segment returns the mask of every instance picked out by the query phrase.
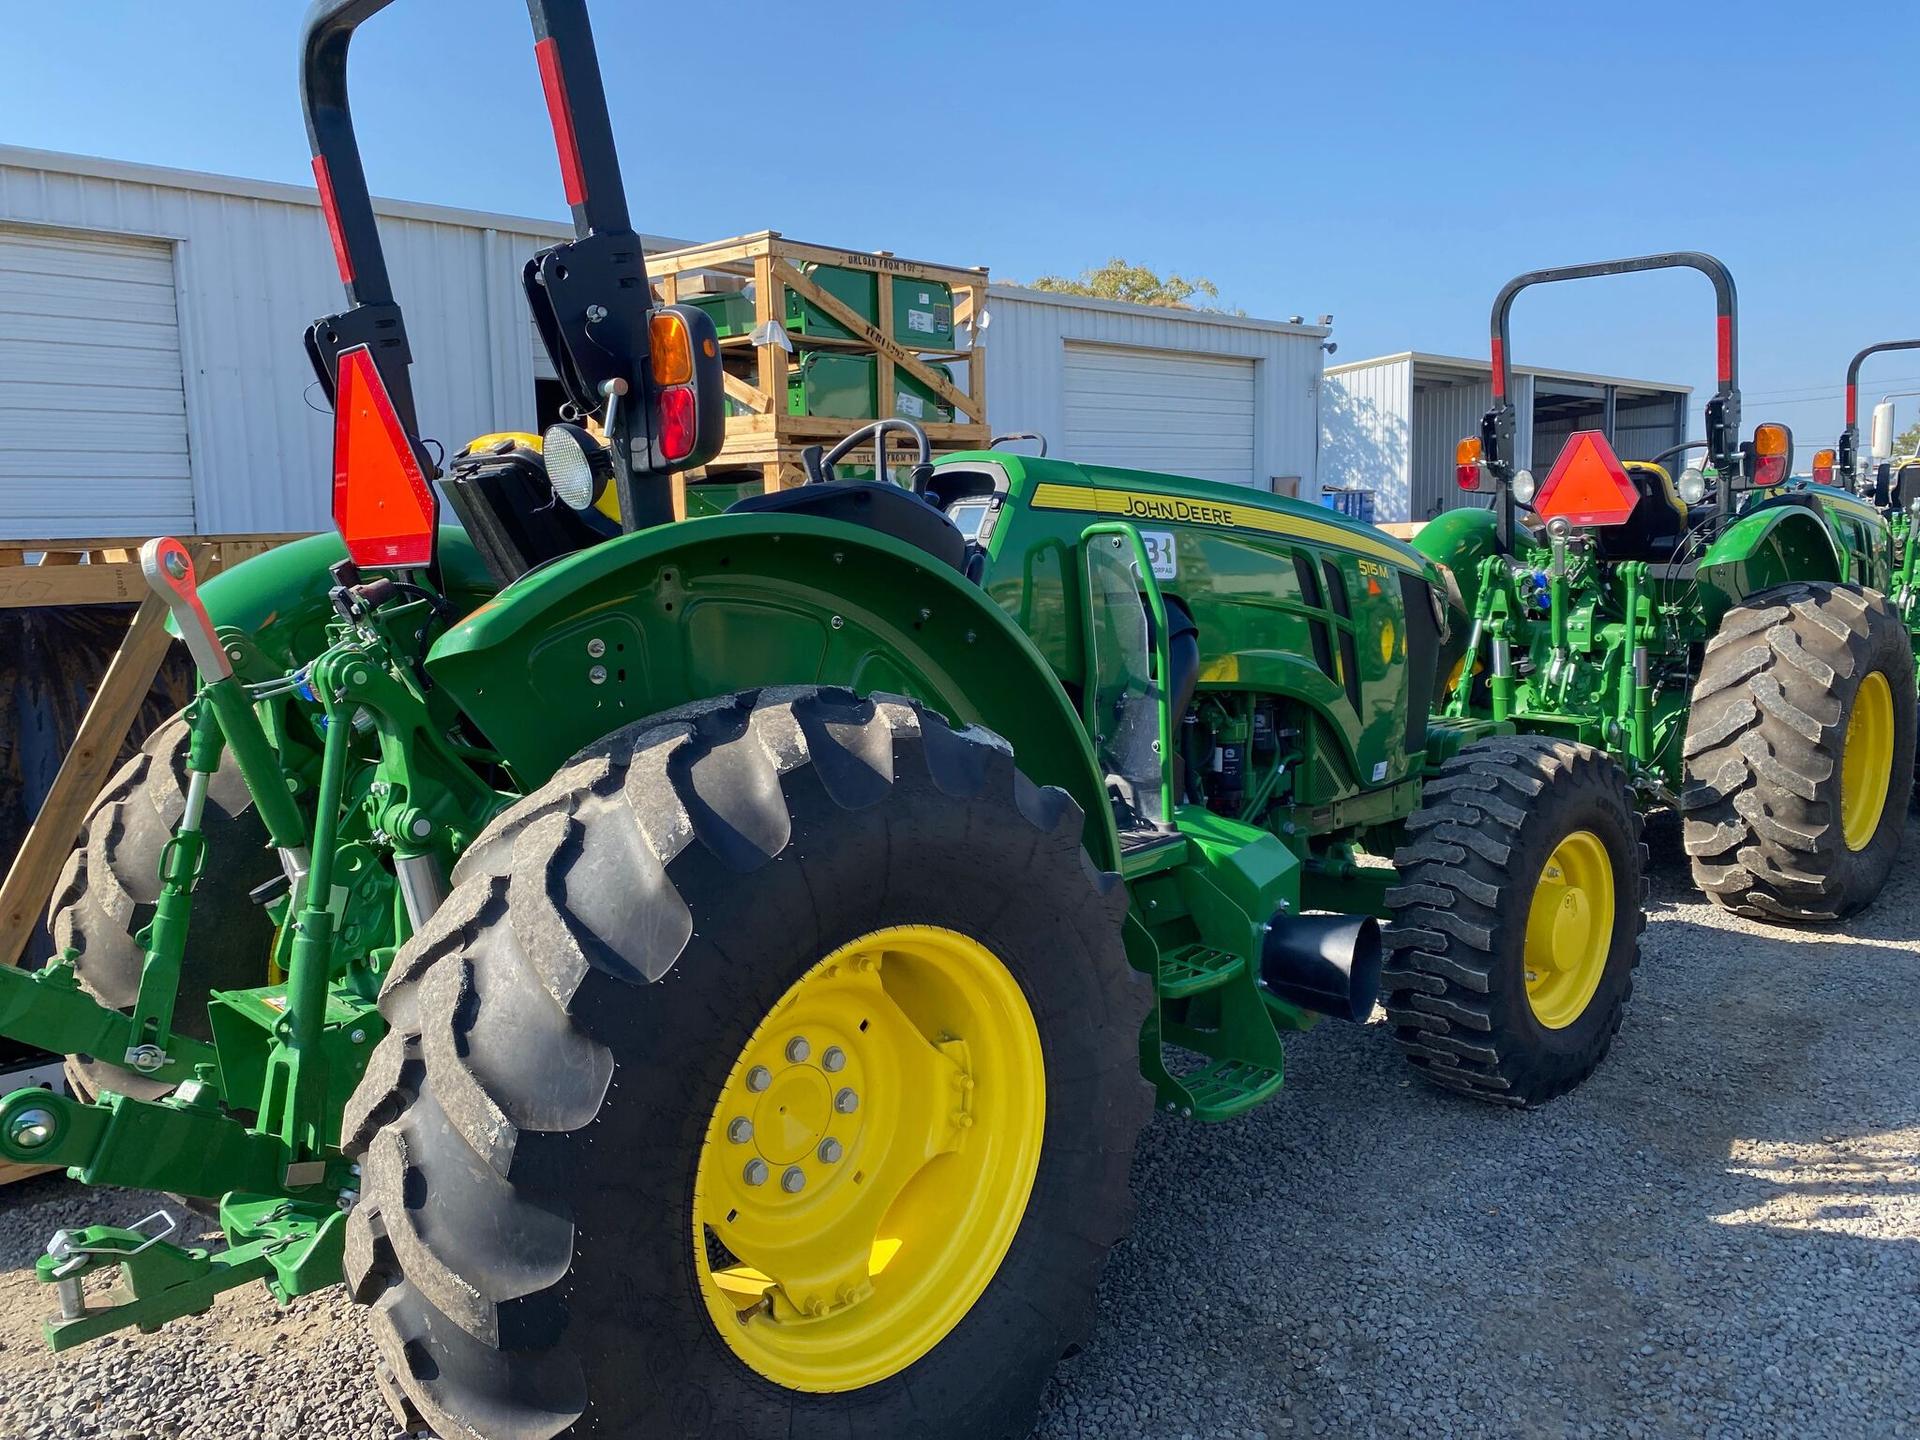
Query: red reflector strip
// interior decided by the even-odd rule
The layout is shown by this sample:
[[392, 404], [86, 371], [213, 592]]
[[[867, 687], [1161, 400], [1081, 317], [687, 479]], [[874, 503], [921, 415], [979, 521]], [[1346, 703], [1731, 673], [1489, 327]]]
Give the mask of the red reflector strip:
[[1847, 384], [1845, 391], [1845, 422], [1848, 427], [1854, 427], [1857, 423], [1857, 384]]
[[337, 210], [337, 203], [328, 165], [324, 157], [314, 156], [312, 164], [321, 205], [329, 233], [338, 269], [344, 284], [351, 286], [355, 277], [353, 267], [345, 242]]
[[1732, 316], [1720, 314], [1717, 318], [1717, 347], [1718, 381], [1724, 385], [1730, 380], [1732, 369]]
[[1492, 339], [1491, 354], [1493, 397], [1496, 403], [1504, 398], [1504, 369], [1503, 360], [1504, 348], [1501, 340], [1497, 336]]
[[357, 346], [340, 354], [336, 373], [333, 490], [333, 517], [351, 558], [362, 568], [425, 566], [431, 562], [438, 502], [421, 468], [377, 368], [366, 346]]
[[559, 61], [557, 41], [550, 37], [537, 42], [536, 51], [546, 101], [554, 133], [568, 204], [578, 205], [584, 202], [587, 194], [571, 107]]

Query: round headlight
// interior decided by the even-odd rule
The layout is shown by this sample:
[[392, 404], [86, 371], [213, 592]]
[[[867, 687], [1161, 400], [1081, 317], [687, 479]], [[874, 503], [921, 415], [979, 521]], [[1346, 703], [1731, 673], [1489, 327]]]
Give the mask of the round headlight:
[[1682, 501], [1689, 505], [1700, 504], [1707, 496], [1707, 483], [1703, 470], [1699, 467], [1690, 465], [1683, 470], [1679, 478], [1677, 488]]
[[1530, 470], [1522, 469], [1515, 474], [1511, 483], [1513, 498], [1522, 505], [1530, 505], [1534, 498], [1537, 490], [1536, 480]]
[[543, 437], [543, 453], [549, 482], [558, 498], [574, 510], [583, 511], [592, 505], [597, 495], [601, 476], [594, 462], [596, 453], [605, 458], [598, 445], [582, 427], [569, 423], [561, 423], [548, 428]]

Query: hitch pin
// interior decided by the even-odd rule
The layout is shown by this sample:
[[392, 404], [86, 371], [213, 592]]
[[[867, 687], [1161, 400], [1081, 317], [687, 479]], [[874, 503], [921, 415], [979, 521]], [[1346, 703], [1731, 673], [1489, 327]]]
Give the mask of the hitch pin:
[[112, 1255], [124, 1260], [140, 1254], [168, 1237], [178, 1228], [178, 1222], [164, 1208], [126, 1228], [137, 1234], [144, 1234], [147, 1227], [157, 1221], [164, 1224], [129, 1251], [115, 1246], [83, 1245], [75, 1243], [73, 1231], [64, 1228], [55, 1232], [48, 1242], [47, 1255], [61, 1262], [53, 1271], [62, 1322], [83, 1319], [87, 1313], [83, 1276], [79, 1272], [90, 1255]]

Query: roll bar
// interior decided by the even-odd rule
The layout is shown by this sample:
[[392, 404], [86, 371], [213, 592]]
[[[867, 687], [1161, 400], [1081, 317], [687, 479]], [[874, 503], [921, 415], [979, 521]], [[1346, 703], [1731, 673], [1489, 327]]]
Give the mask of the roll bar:
[[[525, 268], [523, 282], [538, 330], [571, 401], [583, 414], [604, 410], [625, 527], [630, 530], [672, 519], [670, 493], [664, 484], [636, 489], [633, 476], [653, 472], [647, 370], [651, 297], [639, 236], [633, 232], [585, 0], [527, 0], [538, 65], [577, 238], [539, 253]], [[314, 172], [349, 308], [308, 328], [308, 355], [331, 401], [340, 352], [366, 345], [428, 475], [435, 474], [419, 444], [404, 318], [392, 290], [348, 102], [347, 61], [354, 32], [393, 0], [313, 0], [303, 26], [301, 85]]]
[[1845, 423], [1838, 442], [1835, 465], [1837, 474], [1847, 488], [1857, 488], [1857, 451], [1858, 439], [1857, 402], [1858, 377], [1864, 361], [1875, 354], [1893, 351], [1920, 349], [1920, 338], [1882, 342], [1865, 347], [1853, 357], [1847, 369], [1845, 388]]
[[1741, 462], [1738, 448], [1740, 396], [1737, 380], [1737, 296], [1731, 273], [1723, 262], [1703, 252], [1671, 252], [1533, 271], [1515, 277], [1502, 288], [1494, 302], [1490, 327], [1493, 401], [1481, 424], [1484, 460], [1496, 483], [1496, 507], [1501, 545], [1511, 547], [1514, 515], [1510, 487], [1513, 475], [1516, 414], [1511, 398], [1509, 323], [1512, 304], [1522, 290], [1541, 284], [1675, 268], [1692, 268], [1707, 276], [1715, 290], [1717, 343], [1717, 388], [1706, 409], [1707, 447], [1720, 476], [1720, 514], [1731, 515], [1733, 472]]

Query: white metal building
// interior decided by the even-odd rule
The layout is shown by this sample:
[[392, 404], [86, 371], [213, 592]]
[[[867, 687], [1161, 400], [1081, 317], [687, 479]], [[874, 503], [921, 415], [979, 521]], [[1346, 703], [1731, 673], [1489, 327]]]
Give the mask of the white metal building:
[[[331, 417], [317, 394], [301, 342], [305, 326], [344, 303], [314, 190], [0, 145], [0, 535], [10, 539], [297, 531], [328, 526]], [[989, 419], [997, 431], [1039, 430], [1059, 455], [1311, 493], [1324, 327], [1148, 308], [995, 286], [989, 302]], [[520, 293], [520, 269], [533, 252], [572, 233], [566, 224], [386, 200], [375, 201], [395, 290], [406, 311], [421, 432], [452, 448], [479, 432], [534, 424], [537, 381], [551, 376]], [[649, 236], [650, 250], [686, 243]]]
[[[1461, 438], [1476, 434], [1492, 395], [1490, 363], [1465, 358], [1407, 352], [1327, 367], [1321, 418], [1320, 478], [1323, 485], [1374, 490], [1376, 519], [1383, 521], [1423, 520], [1469, 500], [1455, 482], [1455, 446]], [[1603, 429], [1622, 459], [1646, 459], [1685, 439], [1690, 386], [1517, 365], [1512, 368], [1518, 467], [1544, 469], [1556, 458], [1568, 434], [1581, 429]]]
[[1053, 454], [1082, 461], [1176, 473], [1312, 497], [1317, 424], [1316, 411], [1328, 327], [1135, 305], [993, 285], [986, 331], [989, 418], [995, 432], [1036, 431], [1047, 436]]

